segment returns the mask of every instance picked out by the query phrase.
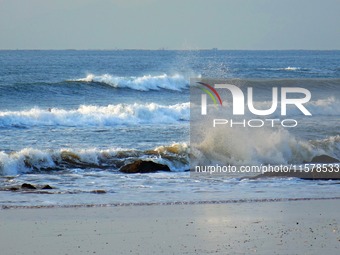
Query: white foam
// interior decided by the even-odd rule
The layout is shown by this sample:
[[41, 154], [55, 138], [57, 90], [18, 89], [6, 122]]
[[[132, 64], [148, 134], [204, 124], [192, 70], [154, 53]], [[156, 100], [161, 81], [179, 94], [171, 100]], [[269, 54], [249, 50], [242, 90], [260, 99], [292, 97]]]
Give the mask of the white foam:
[[[326, 151], [340, 152], [340, 135], [334, 135], [336, 136], [331, 136], [324, 139], [319, 139], [311, 142], [313, 145]], [[340, 156], [335, 154], [337, 153], [333, 153], [331, 156], [338, 157]]]
[[24, 171], [25, 169], [24, 164], [19, 164], [19, 162], [16, 158], [12, 157], [6, 153], [2, 151], [0, 153], [0, 175], [10, 176], [14, 176], [17, 175], [19, 171]]
[[301, 69], [298, 67], [293, 67], [287, 66], [289, 67], [283, 68], [283, 70], [288, 71], [296, 71]]
[[285, 71], [289, 72], [302, 71], [309, 71], [312, 69], [300, 67], [289, 66], [287, 67], [272, 67], [258, 68], [258, 70], [271, 71]]
[[189, 87], [189, 80], [183, 76], [178, 74], [170, 75], [165, 74], [159, 75], [146, 75], [138, 77], [134, 76], [128, 77], [124, 77], [107, 74], [99, 75], [89, 74], [84, 78], [76, 79], [71, 81], [90, 82], [94, 82], [103, 83], [111, 86], [117, 88], [127, 88], [135, 90], [144, 91], [166, 89], [171, 90], [180, 91]]
[[174, 124], [183, 121], [188, 121], [190, 116], [190, 103], [183, 103], [171, 105], [162, 105], [154, 103], [142, 104], [133, 103], [135, 104], [121, 104], [104, 106], [84, 105], [81, 106], [77, 109], [69, 110], [54, 108], [47, 110], [39, 108], [34, 108], [22, 111], [6, 111], [0, 112], [0, 127], [6, 127], [17, 126], [21, 127], [40, 126], [101, 126], [124, 125], [151, 124]]
[[206, 134], [202, 141], [197, 144], [191, 146], [191, 150], [199, 162], [219, 162], [223, 164], [232, 164], [236, 165], [243, 164], [281, 164], [309, 162], [315, 156], [325, 154], [332, 156], [339, 152], [339, 137], [330, 138], [320, 141], [305, 141], [297, 138], [284, 129], [277, 129], [277, 130], [261, 128], [262, 129], [251, 129], [244, 128], [240, 129], [232, 128], [220, 128], [216, 127], [212, 132]]

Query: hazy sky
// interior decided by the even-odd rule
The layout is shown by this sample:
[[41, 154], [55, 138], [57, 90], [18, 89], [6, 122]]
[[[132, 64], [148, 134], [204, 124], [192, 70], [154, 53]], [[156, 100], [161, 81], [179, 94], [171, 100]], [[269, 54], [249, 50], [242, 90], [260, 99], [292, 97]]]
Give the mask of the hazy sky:
[[160, 48], [177, 49], [196, 49], [216, 47], [220, 49], [340, 49], [340, 0], [0, 0], [0, 49], [110, 49], [121, 48], [156, 49]]

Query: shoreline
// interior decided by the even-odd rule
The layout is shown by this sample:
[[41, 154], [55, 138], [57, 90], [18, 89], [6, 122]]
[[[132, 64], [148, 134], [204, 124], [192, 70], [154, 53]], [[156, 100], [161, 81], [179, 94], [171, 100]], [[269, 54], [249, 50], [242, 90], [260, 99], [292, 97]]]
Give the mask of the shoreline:
[[296, 198], [274, 198], [252, 199], [241, 199], [219, 200], [212, 200], [190, 201], [184, 201], [162, 202], [142, 202], [120, 203], [116, 203], [94, 204], [81, 204], [49, 205], [34, 205], [30, 206], [22, 205], [0, 205], [0, 213], [2, 209], [3, 210], [28, 209], [42, 209], [65, 208], [101, 208], [120, 207], [124, 207], [155, 206], [168, 206], [191, 205], [209, 205], [246, 203], [275, 203], [280, 202], [303, 201], [307, 201], [330, 200], [340, 200], [340, 197], [304, 197], [300, 197]]
[[9, 255], [14, 254], [146, 254], [286, 254], [336, 254], [340, 248], [339, 215], [340, 204], [338, 199], [308, 200], [246, 203], [242, 202], [219, 204], [150, 205], [106, 207], [46, 208], [42, 210], [38, 208], [18, 208], [14, 210], [0, 210], [0, 236], [2, 243], [2, 252]]

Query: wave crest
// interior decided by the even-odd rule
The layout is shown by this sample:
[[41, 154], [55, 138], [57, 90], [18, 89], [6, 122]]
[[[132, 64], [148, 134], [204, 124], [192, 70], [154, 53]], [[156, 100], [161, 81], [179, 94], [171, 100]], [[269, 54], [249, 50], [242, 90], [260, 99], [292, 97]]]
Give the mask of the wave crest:
[[99, 75], [89, 74], [84, 78], [76, 79], [70, 81], [85, 82], [93, 82], [102, 83], [111, 86], [115, 88], [125, 88], [142, 91], [156, 90], [165, 89], [169, 90], [180, 91], [189, 87], [189, 81], [184, 76], [177, 74], [171, 76], [166, 74], [158, 75], [154, 76], [150, 75], [146, 75], [138, 77], [133, 76], [129, 77], [125, 77], [115, 76], [109, 74]]
[[32, 109], [21, 111], [6, 111], [0, 112], [0, 127], [20, 127], [43, 126], [103, 126], [126, 125], [149, 124], [175, 124], [184, 121], [188, 121], [190, 116], [190, 105], [188, 102], [171, 105], [162, 105], [154, 103], [140, 104], [136, 103], [132, 104], [122, 104], [103, 106], [83, 105], [76, 109], [67, 110], [55, 108], [49, 109], [32, 108]]

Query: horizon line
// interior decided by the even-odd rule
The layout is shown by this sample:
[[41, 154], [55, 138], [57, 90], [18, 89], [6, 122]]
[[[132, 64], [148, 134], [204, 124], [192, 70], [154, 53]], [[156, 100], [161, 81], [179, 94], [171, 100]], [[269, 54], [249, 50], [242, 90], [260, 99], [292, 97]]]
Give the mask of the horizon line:
[[232, 49], [216, 48], [212, 48], [190, 49], [176, 49], [160, 48], [156, 49], [130, 48], [125, 48], [99, 49], [94, 48], [94, 49], [89, 48], [87, 49], [72, 49], [74, 48], [57, 49], [53, 48], [49, 49], [41, 49], [29, 48], [25, 49], [25, 48], [10, 49], [2, 48], [4, 49], [0, 49], [0, 51], [340, 51], [340, 49], [286, 49]]

